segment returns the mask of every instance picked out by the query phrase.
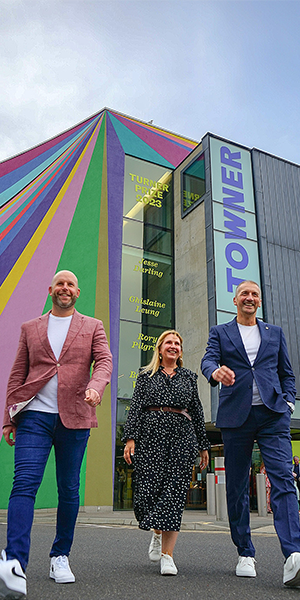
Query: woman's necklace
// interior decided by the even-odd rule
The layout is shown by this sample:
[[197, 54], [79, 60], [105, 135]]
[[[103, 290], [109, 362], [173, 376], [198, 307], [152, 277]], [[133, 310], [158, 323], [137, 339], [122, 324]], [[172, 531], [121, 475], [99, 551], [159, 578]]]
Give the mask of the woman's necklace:
[[166, 375], [171, 376], [175, 373], [175, 369], [170, 367], [166, 367], [163, 365], [162, 364], [163, 370], [163, 371]]

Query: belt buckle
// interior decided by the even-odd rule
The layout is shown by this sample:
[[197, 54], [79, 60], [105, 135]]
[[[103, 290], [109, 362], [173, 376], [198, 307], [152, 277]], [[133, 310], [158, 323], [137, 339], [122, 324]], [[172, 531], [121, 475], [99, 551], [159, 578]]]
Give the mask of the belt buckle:
[[159, 410], [163, 413], [164, 411], [162, 405]]

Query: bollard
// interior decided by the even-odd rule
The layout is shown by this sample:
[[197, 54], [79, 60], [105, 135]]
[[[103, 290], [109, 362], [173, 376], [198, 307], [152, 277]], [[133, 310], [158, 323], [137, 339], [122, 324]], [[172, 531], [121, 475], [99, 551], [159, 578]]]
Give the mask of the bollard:
[[227, 504], [226, 499], [225, 478], [225, 474], [224, 457], [215, 457], [215, 466], [216, 498], [216, 520], [219, 521], [227, 520]]
[[216, 513], [216, 493], [215, 488], [216, 490], [215, 481], [215, 474], [213, 473], [207, 473], [206, 477], [206, 481], [207, 503], [207, 514], [210, 515], [215, 515]]
[[256, 476], [256, 486], [257, 500], [258, 516], [259, 516], [263, 517], [267, 515], [267, 508], [266, 487], [265, 474], [263, 473], [257, 473]]

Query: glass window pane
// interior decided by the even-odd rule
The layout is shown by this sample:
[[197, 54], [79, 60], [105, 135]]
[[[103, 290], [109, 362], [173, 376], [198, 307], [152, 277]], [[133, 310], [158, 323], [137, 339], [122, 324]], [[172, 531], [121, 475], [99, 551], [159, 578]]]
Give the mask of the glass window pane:
[[143, 245], [144, 249], [150, 252], [156, 252], [165, 254], [172, 255], [172, 236], [171, 231], [166, 231], [149, 225], [145, 225], [144, 230], [144, 241]]
[[185, 173], [191, 176], [204, 180], [205, 178], [205, 171], [204, 154], [202, 154], [198, 157], [197, 157], [195, 161], [190, 165], [189, 165], [185, 171]]
[[[162, 207], [158, 210], [154, 207], [152, 202], [145, 205], [144, 212], [144, 222], [155, 225], [170, 229], [172, 227], [173, 219], [173, 195], [172, 176], [170, 173], [165, 181], [164, 187], [168, 188], [163, 194]], [[143, 202], [147, 202], [147, 198], [143, 198]]]
[[204, 196], [206, 190], [205, 177], [205, 171], [204, 154], [202, 154], [194, 160], [186, 169], [183, 174], [182, 204], [182, 210], [183, 214], [196, 204], [199, 204], [200, 199]]
[[133, 247], [123, 245], [122, 258], [121, 301], [121, 318], [146, 324], [159, 325], [169, 329], [172, 325], [173, 307], [172, 282], [172, 258], [163, 255], [148, 253]]
[[134, 323], [126, 321], [120, 321], [119, 359], [118, 390], [118, 397], [123, 398], [131, 398], [140, 367], [148, 364], [151, 360], [156, 342], [159, 336], [166, 328], [148, 327], [138, 323]]
[[133, 489], [134, 484], [133, 465], [127, 465], [123, 458], [124, 445], [121, 440], [123, 433], [123, 425], [117, 425], [116, 436], [115, 468], [114, 489], [114, 509], [118, 510], [127, 509], [132, 509]]
[[118, 425], [121, 424], [125, 424], [130, 406], [130, 402], [128, 398], [128, 400], [122, 399], [118, 399], [117, 404], [117, 421]]
[[123, 221], [123, 244], [136, 247], [141, 248], [149, 252], [155, 252], [172, 255], [172, 236], [171, 231], [167, 231], [155, 226], [143, 224], [142, 222], [124, 218]]
[[137, 323], [131, 323], [127, 321], [120, 321], [119, 361], [118, 388], [118, 397], [125, 398], [131, 398], [141, 363], [141, 352], [138, 345], [141, 344], [140, 334], [141, 332], [141, 325]]
[[142, 222], [123, 218], [123, 243], [140, 248], [144, 247], [143, 246], [143, 231], [144, 227]]
[[124, 216], [129, 218], [163, 226], [170, 228], [172, 224], [172, 171], [160, 166], [128, 156], [125, 156], [125, 163], [124, 192]]
[[188, 175], [184, 174], [183, 179], [183, 211], [185, 211], [196, 203], [205, 193], [205, 181], [192, 177]]

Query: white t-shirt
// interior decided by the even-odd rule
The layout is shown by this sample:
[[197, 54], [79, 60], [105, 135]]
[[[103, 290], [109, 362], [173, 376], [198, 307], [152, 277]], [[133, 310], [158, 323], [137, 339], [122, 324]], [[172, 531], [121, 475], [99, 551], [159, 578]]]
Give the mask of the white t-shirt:
[[[242, 338], [243, 343], [251, 365], [252, 366], [255, 360], [261, 342], [261, 338], [259, 328], [257, 324], [253, 326], [248, 326], [242, 325], [238, 323], [238, 327]], [[253, 392], [252, 405], [259, 405], [263, 404], [259, 392], [255, 379], [253, 379]]]
[[[46, 385], [41, 388], [41, 389], [27, 406], [22, 411], [32, 410], [50, 413], [58, 413], [57, 395], [58, 379], [57, 374], [55, 374]], [[48, 328], [47, 333], [49, 342], [56, 358], [58, 360], [70, 326], [72, 315], [65, 317], [58, 317], [51, 314], [50, 312], [48, 322]]]

